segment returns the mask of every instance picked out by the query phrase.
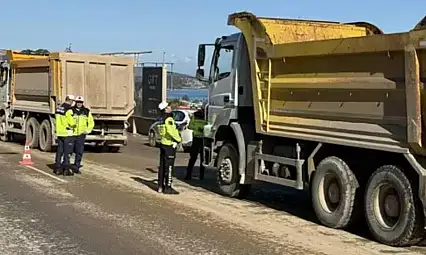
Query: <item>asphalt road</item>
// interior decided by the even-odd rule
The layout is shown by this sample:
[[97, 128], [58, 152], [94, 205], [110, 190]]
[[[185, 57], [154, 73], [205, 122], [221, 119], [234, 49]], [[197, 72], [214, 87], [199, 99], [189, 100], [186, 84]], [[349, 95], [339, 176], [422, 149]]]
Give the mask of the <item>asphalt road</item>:
[[132, 137], [128, 145], [119, 153], [99, 153], [87, 151], [84, 157], [83, 175], [55, 177], [49, 167], [54, 155], [33, 150], [32, 155], [35, 164], [33, 168], [23, 167], [16, 164], [22, 156], [22, 145], [11, 143], [0, 143], [0, 254], [280, 254], [385, 254], [426, 254], [426, 248], [416, 247], [398, 249], [378, 244], [369, 240], [362, 229], [354, 233], [329, 229], [316, 224], [315, 219], [306, 194], [271, 185], [254, 187], [253, 194], [246, 200], [237, 200], [225, 198], [215, 193], [214, 172], [208, 172], [205, 181], [200, 181], [195, 177], [193, 181], [187, 182], [182, 181], [187, 160], [187, 154], [177, 154], [175, 187], [180, 195], [165, 195], [154, 192], [159, 149], [147, 147], [145, 137]]

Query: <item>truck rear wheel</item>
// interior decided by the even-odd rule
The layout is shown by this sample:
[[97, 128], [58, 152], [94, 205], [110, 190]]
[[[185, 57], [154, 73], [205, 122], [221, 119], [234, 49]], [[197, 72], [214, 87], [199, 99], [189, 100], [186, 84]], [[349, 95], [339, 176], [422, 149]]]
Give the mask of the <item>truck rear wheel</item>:
[[323, 225], [333, 228], [343, 228], [349, 225], [352, 215], [355, 198], [356, 188], [356, 177], [345, 162], [339, 158], [333, 156], [324, 159], [319, 163], [312, 181], [311, 191], [313, 207], [317, 217]]
[[26, 141], [30, 142], [29, 143], [29, 147], [31, 148], [35, 148], [38, 147], [39, 143], [39, 135], [40, 125], [38, 121], [34, 117], [30, 117], [28, 121], [26, 127]]
[[233, 145], [229, 143], [225, 143], [221, 148], [218, 155], [217, 166], [218, 164], [217, 178], [217, 182], [221, 193], [226, 196], [242, 198], [248, 195], [250, 189], [250, 185], [243, 185], [239, 184], [240, 176], [238, 170], [238, 155], [237, 151]]
[[39, 131], [39, 146], [42, 151], [49, 152], [52, 150], [52, 142], [53, 138], [52, 137], [52, 131], [50, 121], [47, 119], [41, 123]]
[[392, 165], [386, 165], [381, 167], [373, 173], [368, 182], [365, 195], [365, 213], [367, 222], [370, 230], [375, 239], [385, 244], [393, 246], [399, 246], [414, 245], [422, 240], [425, 224], [421, 204], [417, 197], [413, 192], [411, 184], [400, 168]]

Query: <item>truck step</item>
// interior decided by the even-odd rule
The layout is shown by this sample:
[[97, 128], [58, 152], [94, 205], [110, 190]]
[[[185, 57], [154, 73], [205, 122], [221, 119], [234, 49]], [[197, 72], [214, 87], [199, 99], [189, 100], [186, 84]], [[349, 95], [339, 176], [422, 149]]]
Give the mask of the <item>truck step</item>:
[[8, 119], [9, 124], [10, 123], [14, 123], [21, 124], [21, 126], [24, 122], [25, 121], [21, 118], [16, 118], [12, 119]]
[[[304, 188], [302, 177], [302, 167], [305, 161], [306, 160], [300, 159], [288, 158], [279, 156], [259, 153], [255, 153], [254, 156], [255, 162], [255, 166], [254, 179], [257, 180], [273, 183], [295, 188], [301, 190]], [[292, 166], [296, 167], [297, 171], [297, 180], [292, 180], [286, 179], [279, 177], [266, 175], [262, 173], [263, 171], [260, 166], [260, 161], [274, 162], [285, 165]]]
[[8, 131], [10, 133], [25, 134], [25, 131], [21, 129], [15, 128], [9, 128]]

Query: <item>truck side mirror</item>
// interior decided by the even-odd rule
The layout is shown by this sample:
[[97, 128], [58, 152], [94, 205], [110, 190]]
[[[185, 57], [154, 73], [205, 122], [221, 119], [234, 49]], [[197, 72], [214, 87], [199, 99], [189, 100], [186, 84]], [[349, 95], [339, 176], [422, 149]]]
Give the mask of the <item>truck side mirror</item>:
[[200, 44], [199, 46], [198, 53], [198, 67], [200, 67], [204, 66], [205, 58], [206, 49], [204, 44]]
[[196, 78], [201, 81], [204, 81], [204, 69], [203, 69], [199, 67], [198, 68], [196, 72]]

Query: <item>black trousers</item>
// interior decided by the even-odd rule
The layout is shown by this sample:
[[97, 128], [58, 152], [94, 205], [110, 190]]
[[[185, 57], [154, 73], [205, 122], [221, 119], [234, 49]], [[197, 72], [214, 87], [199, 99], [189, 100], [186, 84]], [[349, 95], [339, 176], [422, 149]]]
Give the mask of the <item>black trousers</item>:
[[203, 147], [203, 138], [195, 137], [194, 136], [192, 143], [192, 145], [190, 151], [190, 156], [187, 169], [187, 177], [190, 177], [192, 174], [193, 168], [197, 160], [198, 156], [199, 154], [200, 156], [200, 179], [204, 179], [204, 170], [205, 170], [202, 164], [203, 160], [203, 156], [204, 152]]
[[158, 172], [158, 188], [171, 188], [172, 184], [172, 177], [174, 169], [174, 166], [176, 154], [176, 149], [171, 146], [165, 145], [160, 145], [160, 168]]
[[70, 154], [72, 151], [72, 137], [57, 137], [57, 145], [55, 163], [55, 167], [56, 169], [60, 169], [60, 168], [65, 170], [69, 167], [70, 159]]
[[77, 169], [80, 169], [81, 167], [81, 163], [83, 156], [84, 151], [84, 147], [86, 136], [87, 135], [84, 134], [74, 137], [74, 145], [75, 159], [75, 163], [74, 163]]

